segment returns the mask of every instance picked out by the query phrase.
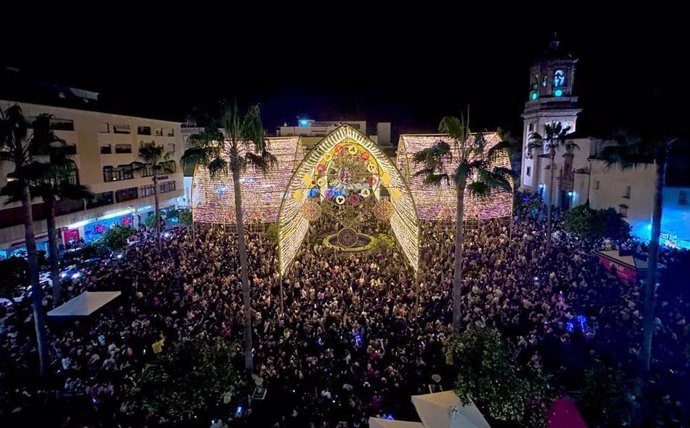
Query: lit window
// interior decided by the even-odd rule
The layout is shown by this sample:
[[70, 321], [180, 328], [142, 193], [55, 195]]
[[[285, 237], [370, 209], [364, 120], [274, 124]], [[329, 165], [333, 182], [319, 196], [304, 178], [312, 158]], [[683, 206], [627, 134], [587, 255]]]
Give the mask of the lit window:
[[527, 176], [531, 176], [531, 168], [529, 165], [526, 169], [526, 174]]

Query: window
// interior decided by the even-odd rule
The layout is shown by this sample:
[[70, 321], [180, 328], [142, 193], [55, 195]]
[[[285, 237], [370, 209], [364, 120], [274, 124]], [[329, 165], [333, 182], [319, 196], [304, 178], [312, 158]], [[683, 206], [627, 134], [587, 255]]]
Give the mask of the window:
[[630, 199], [631, 193], [631, 186], [626, 186], [625, 192], [623, 196], [623, 198]]
[[526, 174], [527, 176], [531, 176], [531, 166], [527, 166], [526, 169]]
[[528, 128], [529, 130], [529, 132], [533, 132], [534, 130], [534, 123], [530, 123]]
[[99, 125], [99, 129], [98, 132], [101, 133], [110, 133], [110, 124], [106, 122], [104, 122]]
[[623, 205], [619, 205], [619, 214], [623, 217], [627, 217], [628, 209], [629, 207], [626, 205], [621, 204]]
[[113, 204], [113, 194], [112, 190], [107, 192], [97, 193], [92, 201], [87, 201], [87, 209]]
[[151, 185], [141, 186], [139, 190], [140, 197], [144, 197], [153, 196], [154, 194], [154, 186], [152, 183]]
[[103, 178], [104, 182], [113, 181], [125, 180], [133, 178], [133, 169], [131, 165], [120, 165], [116, 167], [108, 166], [103, 167]]
[[117, 154], [132, 153], [132, 148], [131, 144], [116, 144], [115, 147], [115, 153]]
[[679, 196], [678, 203], [681, 205], [687, 205], [687, 195], [686, 191], [679, 191]]
[[130, 125], [125, 125], [121, 124], [119, 125], [113, 125], [113, 132], [117, 134], [130, 134]]
[[174, 181], [170, 181], [160, 184], [160, 193], [164, 193], [171, 192], [176, 190], [176, 182]]
[[56, 118], [51, 116], [50, 121], [50, 125], [51, 129], [56, 130], [70, 131], [74, 131], [74, 120]]
[[111, 154], [112, 152], [112, 148], [111, 144], [102, 144], [100, 147], [100, 153], [103, 154]]
[[141, 170], [142, 172], [142, 177], [149, 177], [154, 175], [154, 171], [151, 165], [146, 164], [146, 165], [143, 166]]
[[156, 128], [155, 131], [155, 135], [158, 136], [163, 136], [163, 129], [161, 126], [160, 128]]
[[175, 129], [171, 128], [167, 135], [169, 137], [173, 137], [175, 134], [174, 130]]
[[167, 144], [167, 151], [174, 154], [175, 152], [175, 144], [173, 143], [169, 143], [171, 144]]
[[151, 135], [151, 127], [149, 126], [138, 126], [137, 130], [137, 134], [140, 135]]
[[103, 180], [104, 182], [113, 181], [113, 167], [111, 166], [106, 166], [104, 167], [103, 168]]
[[138, 197], [137, 187], [133, 187], [131, 188], [123, 189], [115, 191], [115, 197], [117, 203], [130, 200], [137, 199]]
[[145, 141], [140, 141], [139, 145], [141, 149], [142, 148], [152, 146], [156, 145], [154, 141], [144, 142]]
[[595, 182], [594, 190], [599, 190], [600, 188], [600, 182], [601, 181], [597, 180]]

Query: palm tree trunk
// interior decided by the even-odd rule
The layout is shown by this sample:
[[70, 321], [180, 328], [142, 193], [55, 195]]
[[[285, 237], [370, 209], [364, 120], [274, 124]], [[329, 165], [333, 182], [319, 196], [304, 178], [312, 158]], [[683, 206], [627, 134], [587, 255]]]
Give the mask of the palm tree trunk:
[[232, 170], [235, 204], [235, 211], [238, 247], [240, 262], [243, 300], [245, 323], [245, 368], [248, 373], [253, 372], [252, 339], [252, 321], [251, 306], [250, 285], [248, 275], [248, 258], [245, 240], [243, 225], [241, 194], [240, 175], [239, 167], [233, 167]]
[[39, 359], [39, 372], [42, 377], [46, 373], [47, 365], [47, 354], [46, 335], [42, 302], [43, 294], [40, 286], [35, 236], [33, 218], [31, 207], [31, 198], [28, 184], [23, 183], [22, 188], [22, 206], [24, 217], [25, 240], [28, 256], [29, 278], [29, 282], [31, 286], [31, 300], [34, 318], [36, 336]]
[[555, 164], [554, 160], [555, 156], [555, 149], [550, 149], [550, 181], [548, 194], [547, 211], [547, 239], [546, 252], [549, 253], [551, 249], [552, 243], [552, 222], [551, 218], [553, 198], [554, 184], [554, 174]]
[[457, 185], [456, 227], [455, 234], [455, 257], [453, 267], [454, 271], [453, 278], [452, 298], [453, 300], [453, 328], [457, 333], [460, 328], [462, 315], [461, 310], [462, 277], [463, 261], [464, 233], [464, 206], [466, 179], [463, 178]]
[[657, 162], [656, 178], [654, 200], [652, 215], [652, 226], [650, 243], [648, 253], [648, 261], [647, 274], [644, 293], [643, 338], [643, 347], [641, 357], [644, 367], [647, 372], [650, 370], [651, 362], [651, 350], [655, 319], [654, 315], [655, 303], [655, 299], [656, 277], [661, 227], [663, 192], [665, 183], [666, 165], [666, 155], [665, 152]]
[[159, 198], [159, 191], [157, 181], [157, 175], [154, 173], [152, 180], [153, 180], [154, 188], [155, 215], [155, 228], [158, 246], [160, 252], [162, 248], [161, 236], [160, 223]]
[[53, 293], [53, 307], [57, 307], [60, 303], [61, 299], [61, 285], [59, 275], [58, 250], [57, 239], [57, 232], [55, 224], [55, 198], [53, 193], [47, 194], [45, 199], [47, 211], [47, 215], [46, 219], [48, 236], [51, 270], [51, 278]]

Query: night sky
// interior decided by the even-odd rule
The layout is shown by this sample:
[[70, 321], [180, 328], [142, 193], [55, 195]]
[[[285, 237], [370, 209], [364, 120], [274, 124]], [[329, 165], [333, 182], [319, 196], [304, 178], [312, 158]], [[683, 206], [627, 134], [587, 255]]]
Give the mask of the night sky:
[[494, 11], [481, 12], [407, 9], [399, 4], [394, 11], [376, 12], [350, 5], [330, 13], [314, 14], [308, 6], [267, 16], [265, 11], [230, 12], [198, 8], [169, 15], [127, 9], [98, 12], [88, 16], [47, 12], [33, 22], [9, 22], [12, 31], [37, 34], [39, 42], [28, 39], [4, 45], [0, 62], [16, 66], [34, 77], [99, 91], [103, 108], [129, 114], [182, 120], [192, 107], [207, 105], [223, 97], [237, 97], [241, 104], [261, 102], [267, 129], [286, 122], [293, 124], [298, 116], [320, 119], [359, 119], [391, 121], [398, 132], [435, 130], [441, 116], [460, 113], [468, 103], [472, 111], [472, 129], [504, 127], [521, 134], [521, 112], [528, 95], [529, 67], [544, 49], [554, 31], [558, 31], [564, 47], [580, 58], [575, 84], [584, 109], [579, 126], [586, 133], [596, 133], [611, 128], [634, 126], [648, 120], [671, 132], [687, 132], [688, 126], [684, 121], [689, 93], [685, 68], [687, 35], [677, 21], [682, 14], [672, 10], [655, 12], [627, 9], [624, 15], [591, 10], [578, 11], [576, 17], [566, 18], [566, 11], [530, 5], [531, 10], [506, 11], [509, 18], [497, 18]]

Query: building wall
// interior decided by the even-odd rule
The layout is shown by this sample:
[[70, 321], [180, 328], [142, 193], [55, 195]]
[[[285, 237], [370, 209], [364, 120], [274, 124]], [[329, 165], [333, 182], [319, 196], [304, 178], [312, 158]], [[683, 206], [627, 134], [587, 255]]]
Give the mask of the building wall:
[[[128, 210], [132, 212], [153, 205], [154, 196], [143, 196], [141, 187], [152, 184], [152, 177], [143, 177], [141, 172], [134, 172], [132, 179], [105, 181], [103, 167], [130, 164], [138, 158], [138, 151], [143, 143], [154, 143], [165, 147], [167, 151], [173, 151], [173, 158], [177, 164], [177, 171], [160, 180], [159, 183], [175, 182], [175, 190], [160, 194], [161, 207], [175, 203], [175, 199], [183, 194], [182, 169], [179, 164], [179, 159], [183, 151], [180, 123], [175, 122], [50, 106], [25, 103], [16, 103], [21, 106], [25, 116], [30, 120], [37, 115], [46, 113], [57, 119], [72, 121], [74, 130], [56, 130], [56, 134], [70, 144], [76, 145], [76, 154], [71, 157], [77, 165], [80, 183], [87, 186], [94, 193], [113, 192], [113, 203], [102, 206], [70, 213], [57, 217], [55, 225], [59, 228], [66, 227], [75, 223], [82, 223]], [[0, 249], [22, 244], [24, 238], [23, 225], [0, 228]], [[115, 191], [136, 187], [138, 198], [117, 202]], [[0, 186], [6, 185], [6, 175], [15, 168], [10, 164], [4, 164], [0, 170]], [[46, 225], [44, 220], [38, 220], [35, 225], [37, 239], [45, 238]], [[130, 146], [131, 153], [115, 153], [117, 144]], [[14, 104], [13, 101], [0, 100], [0, 108], [4, 109]], [[111, 154], [101, 154], [101, 147], [110, 144]], [[129, 127], [129, 133], [114, 133], [116, 125], [119, 129]], [[20, 206], [16, 203], [2, 206], [4, 211]], [[150, 127], [150, 135], [143, 135], [147, 130], [142, 128], [140, 133], [139, 127]], [[34, 200], [34, 206], [41, 204], [41, 200]]]
[[[591, 160], [592, 169], [591, 184], [589, 197], [590, 207], [596, 209], [614, 208], [618, 212], [625, 215], [625, 219], [633, 226], [640, 222], [648, 222], [651, 216], [655, 183], [656, 168], [653, 164], [645, 165], [623, 170], [616, 166], [607, 167], [602, 160]], [[628, 195], [628, 187], [630, 190]]]

